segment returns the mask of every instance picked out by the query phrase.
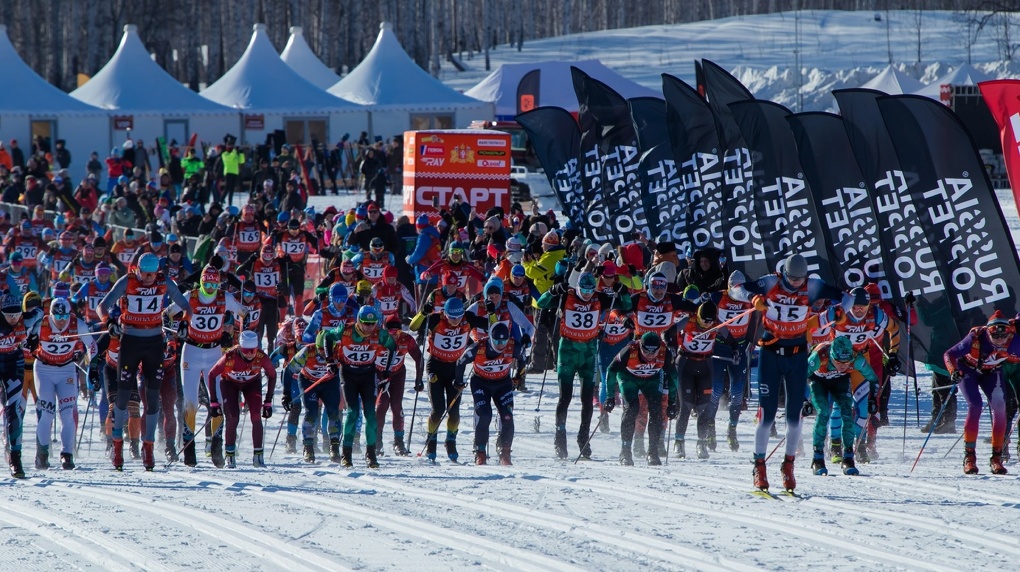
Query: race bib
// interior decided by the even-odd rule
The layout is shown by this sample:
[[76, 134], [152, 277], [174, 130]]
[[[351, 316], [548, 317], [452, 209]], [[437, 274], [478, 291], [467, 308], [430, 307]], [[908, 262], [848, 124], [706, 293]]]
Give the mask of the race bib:
[[129, 312], [146, 315], [159, 314], [162, 310], [160, 300], [161, 296], [151, 296], [127, 295], [126, 297]]

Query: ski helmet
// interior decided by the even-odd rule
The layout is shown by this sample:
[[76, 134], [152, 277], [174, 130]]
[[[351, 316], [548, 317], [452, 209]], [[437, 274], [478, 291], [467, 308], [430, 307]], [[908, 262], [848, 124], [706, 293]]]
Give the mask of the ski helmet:
[[158, 257], [151, 253], [145, 253], [139, 258], [138, 265], [139, 271], [143, 273], [153, 273], [158, 272], [160, 263]]
[[443, 311], [448, 318], [453, 319], [458, 319], [463, 317], [465, 311], [463, 301], [459, 298], [454, 297], [452, 298], [448, 298], [444, 304]]
[[870, 296], [866, 289], [861, 287], [855, 287], [850, 292], [850, 296], [853, 297], [853, 306], [869, 306], [871, 301]]
[[640, 339], [640, 349], [645, 353], [651, 354], [658, 351], [662, 345], [662, 341], [659, 335], [654, 332], [650, 331], [643, 334]]
[[373, 254], [379, 254], [383, 252], [384, 248], [384, 244], [382, 239], [378, 237], [372, 239], [370, 243], [370, 248]]
[[494, 347], [502, 347], [510, 340], [510, 331], [505, 322], [496, 322], [490, 327], [489, 336], [491, 342]]
[[698, 307], [697, 314], [699, 321], [703, 324], [716, 321], [717, 316], [717, 306], [711, 301], [704, 302]]
[[360, 296], [365, 297], [371, 296], [373, 289], [372, 283], [367, 280], [359, 280], [356, 284], [356, 295]]
[[593, 274], [589, 272], [584, 272], [579, 276], [577, 284], [578, 288], [578, 293], [583, 297], [589, 297], [594, 294], [597, 286], [597, 282]]
[[850, 362], [854, 357], [854, 353], [852, 344], [849, 338], [845, 336], [837, 336], [830, 345], [830, 355], [833, 360], [845, 363]]
[[345, 304], [348, 298], [348, 292], [345, 286], [340, 283], [334, 283], [329, 290], [329, 300], [331, 305], [335, 308], [340, 308]]
[[787, 280], [806, 279], [808, 272], [807, 262], [803, 255], [795, 253], [788, 256], [783, 263], [783, 273]]
[[379, 320], [379, 316], [374, 306], [362, 306], [358, 312], [357, 318], [359, 323], [365, 325], [376, 325]]

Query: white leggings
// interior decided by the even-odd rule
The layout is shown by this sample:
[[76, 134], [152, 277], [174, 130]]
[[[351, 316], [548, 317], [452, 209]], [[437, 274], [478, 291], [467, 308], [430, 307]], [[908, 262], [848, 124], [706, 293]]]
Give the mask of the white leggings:
[[73, 453], [76, 427], [78, 386], [77, 381], [77, 372], [74, 365], [50, 366], [37, 359], [33, 367], [34, 376], [38, 394], [37, 409], [39, 420], [37, 428], [37, 441], [42, 447], [50, 444], [52, 424], [57, 410], [60, 415], [61, 453]]
[[185, 415], [185, 424], [184, 431], [186, 439], [192, 436], [195, 430], [195, 418], [198, 410], [199, 388], [199, 383], [203, 380], [207, 381], [208, 373], [219, 359], [224, 355], [221, 347], [207, 348], [202, 348], [185, 343], [181, 352], [181, 377]]

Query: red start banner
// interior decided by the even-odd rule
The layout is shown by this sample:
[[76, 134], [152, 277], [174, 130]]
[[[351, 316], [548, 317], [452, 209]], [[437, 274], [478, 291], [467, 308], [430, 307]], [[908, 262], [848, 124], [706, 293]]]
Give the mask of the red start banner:
[[511, 151], [509, 134], [499, 131], [470, 129], [472, 130], [444, 130], [410, 131], [404, 133], [403, 195], [404, 214], [414, 219], [419, 214], [437, 215], [440, 209], [449, 209], [451, 204], [468, 202], [480, 214], [490, 208], [500, 207], [509, 212]]

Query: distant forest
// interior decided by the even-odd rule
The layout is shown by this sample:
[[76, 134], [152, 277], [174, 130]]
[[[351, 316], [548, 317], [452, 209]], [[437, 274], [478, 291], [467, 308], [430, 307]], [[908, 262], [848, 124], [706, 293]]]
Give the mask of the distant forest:
[[885, 10], [950, 10], [969, 14], [976, 26], [1002, 25], [995, 18], [1009, 18], [1008, 13], [1020, 11], [1019, 0], [231, 0], [0, 0], [0, 18], [20, 56], [45, 79], [67, 91], [75, 89], [78, 73], [91, 76], [103, 66], [116, 49], [125, 24], [136, 24], [141, 38], [158, 63], [179, 80], [194, 87], [212, 83], [234, 64], [247, 45], [254, 23], [265, 22], [274, 45], [282, 51], [292, 26], [303, 26], [305, 39], [323, 62], [341, 74], [357, 65], [371, 47], [381, 21], [390, 21], [405, 49], [423, 68], [433, 73], [464, 58], [482, 56], [472, 64], [487, 67], [490, 50], [518, 49], [530, 40], [574, 33], [659, 24], [671, 24], [728, 17], [804, 9], [872, 11], [879, 17]]

